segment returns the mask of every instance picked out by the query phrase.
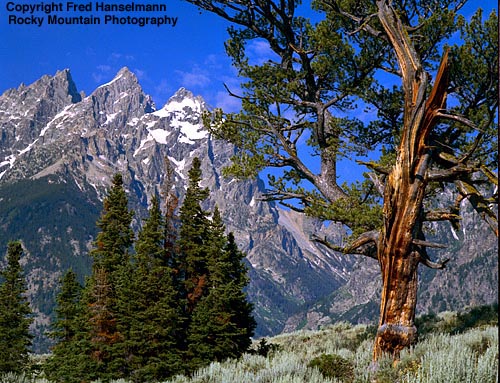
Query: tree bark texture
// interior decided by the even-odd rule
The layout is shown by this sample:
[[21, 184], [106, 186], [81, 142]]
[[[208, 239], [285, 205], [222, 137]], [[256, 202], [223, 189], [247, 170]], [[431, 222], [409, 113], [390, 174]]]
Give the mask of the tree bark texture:
[[420, 261], [427, 258], [424, 248], [414, 243], [421, 231], [422, 207], [427, 181], [427, 173], [431, 156], [428, 141], [429, 134], [436, 122], [437, 113], [443, 106], [446, 100], [446, 90], [448, 83], [448, 58], [447, 51], [444, 55], [431, 92], [428, 96], [426, 92], [429, 82], [429, 76], [423, 69], [406, 31], [396, 13], [387, 0], [377, 1], [379, 18], [394, 49], [400, 68], [405, 96], [404, 105], [404, 121], [395, 165], [387, 178], [384, 195], [384, 226], [378, 242], [377, 256], [380, 264], [383, 283], [381, 298], [379, 326], [375, 341], [373, 356], [375, 361], [386, 352], [397, 359], [401, 350], [416, 342], [417, 330], [414, 324], [418, 282], [417, 271]]

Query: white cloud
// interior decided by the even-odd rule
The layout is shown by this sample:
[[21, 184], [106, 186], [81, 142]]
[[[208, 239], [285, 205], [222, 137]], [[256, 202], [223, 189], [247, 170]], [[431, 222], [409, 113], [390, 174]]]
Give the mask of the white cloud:
[[271, 59], [277, 60], [278, 56], [274, 53], [267, 42], [263, 40], [253, 40], [248, 44], [247, 53], [250, 60], [254, 64], [261, 64]]
[[97, 68], [100, 72], [107, 73], [109, 73], [111, 70], [112, 69], [111, 66], [107, 65], [98, 65]]
[[225, 112], [238, 112], [241, 108], [241, 101], [237, 98], [229, 95], [227, 91], [218, 91], [215, 96], [215, 107], [220, 108]]
[[206, 69], [201, 69], [198, 65], [194, 65], [189, 71], [181, 71], [179, 70], [175, 72], [180, 78], [180, 82], [184, 87], [189, 88], [201, 87], [201, 88], [205, 87], [211, 83], [210, 74]]
[[96, 67], [96, 71], [92, 72], [92, 77], [97, 84], [101, 84], [103, 81], [108, 79], [111, 73], [112, 68], [108, 65], [101, 64]]
[[109, 57], [109, 61], [113, 62], [122, 61], [120, 62], [126, 61], [130, 62], [131, 61], [135, 61], [135, 59], [134, 55], [128, 54], [126, 53], [112, 52]]

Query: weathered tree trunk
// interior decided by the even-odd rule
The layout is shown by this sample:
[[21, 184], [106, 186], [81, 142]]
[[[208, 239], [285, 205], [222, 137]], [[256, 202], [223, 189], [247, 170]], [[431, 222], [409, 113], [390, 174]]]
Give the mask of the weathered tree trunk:
[[417, 330], [414, 324], [415, 310], [417, 299], [417, 270], [420, 258], [418, 252], [413, 249], [412, 243], [414, 228], [417, 222], [421, 201], [421, 195], [411, 195], [411, 189], [424, 189], [424, 187], [415, 188], [399, 170], [398, 165], [391, 175], [386, 187], [386, 196], [391, 202], [387, 202], [384, 207], [386, 225], [379, 241], [378, 256], [383, 280], [383, 284], [380, 308], [380, 320], [374, 348], [374, 360], [378, 359], [383, 353], [388, 353], [397, 359], [401, 350], [411, 345], [416, 339]]
[[373, 356], [375, 361], [385, 352], [397, 359], [400, 351], [416, 341], [417, 330], [414, 324], [418, 282], [417, 271], [419, 263], [425, 258], [425, 249], [415, 243], [421, 231], [422, 202], [425, 195], [427, 171], [431, 157], [428, 142], [429, 134], [436, 122], [436, 114], [446, 101], [446, 94], [448, 66], [447, 52], [443, 57], [432, 91], [428, 96], [426, 92], [429, 82], [429, 76], [423, 69], [419, 58], [412, 45], [407, 33], [397, 15], [387, 0], [377, 1], [379, 18], [395, 51], [402, 75], [405, 98], [403, 124], [396, 163], [387, 179], [384, 193], [384, 227], [379, 238], [377, 256], [380, 264], [383, 281], [379, 326], [375, 342]]

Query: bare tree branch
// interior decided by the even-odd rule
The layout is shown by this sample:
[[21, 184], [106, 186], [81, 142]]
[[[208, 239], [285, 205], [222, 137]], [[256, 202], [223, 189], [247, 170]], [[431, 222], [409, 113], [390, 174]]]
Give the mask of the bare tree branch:
[[359, 236], [350, 246], [344, 247], [334, 245], [328, 241], [325, 237], [321, 238], [314, 234], [313, 234], [310, 239], [321, 244], [332, 250], [346, 254], [357, 254], [369, 257], [370, 258], [377, 259], [377, 245], [379, 237], [379, 231], [369, 231]]
[[446, 259], [442, 261], [438, 262], [434, 262], [428, 257], [427, 253], [422, 253], [424, 254], [420, 254], [419, 262], [432, 269], [444, 269], [446, 265], [449, 261], [451, 259]]
[[414, 239], [412, 240], [413, 244], [414, 244], [419, 246], [437, 248], [443, 248], [443, 249], [448, 247], [447, 245], [436, 243], [418, 239]]
[[432, 210], [434, 211], [425, 212], [423, 216], [423, 220], [426, 221], [454, 221], [461, 220], [461, 217], [454, 212], [456, 211], [438, 210]]

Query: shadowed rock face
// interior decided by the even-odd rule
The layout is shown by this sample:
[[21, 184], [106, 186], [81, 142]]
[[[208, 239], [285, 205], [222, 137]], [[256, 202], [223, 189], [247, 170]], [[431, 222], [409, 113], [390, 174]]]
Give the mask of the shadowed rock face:
[[[0, 98], [0, 247], [5, 249], [8, 240], [21, 238], [26, 251], [23, 260], [27, 276], [30, 296], [35, 312], [36, 351], [46, 351], [49, 343], [42, 333], [48, 329], [59, 278], [71, 266], [82, 278], [90, 269], [91, 261], [87, 254], [92, 245], [102, 200], [115, 172], [123, 173], [131, 207], [135, 212], [134, 227], [139, 228], [152, 195], [160, 192], [165, 173], [165, 157], [175, 169], [176, 192], [181, 199], [187, 187], [187, 174], [194, 156], [202, 159], [203, 185], [212, 192], [204, 207], [211, 210], [217, 203], [228, 230], [234, 233], [241, 250], [246, 253], [251, 281], [247, 292], [255, 307], [258, 337], [304, 327], [313, 328], [337, 319], [369, 321], [377, 319], [380, 283], [378, 264], [374, 260], [336, 254], [310, 241], [312, 232], [339, 245], [345, 232], [336, 225], [326, 226], [292, 211], [285, 211], [270, 203], [258, 201], [265, 186], [261, 179], [241, 181], [222, 177], [222, 170], [236, 150], [230, 144], [212, 139], [202, 125], [201, 113], [208, 108], [203, 100], [181, 87], [160, 110], [149, 96], [145, 94], [133, 73], [124, 67], [112, 80], [85, 97], [79, 94], [68, 70], [58, 72], [53, 76], [45, 76], [31, 85], [8, 90]], [[450, 261], [445, 272], [430, 270], [422, 273], [419, 303], [421, 310], [430, 310], [438, 304], [441, 310], [461, 308], [467, 300], [474, 304], [489, 303], [496, 300], [498, 265], [495, 240], [486, 235], [477, 217], [467, 215], [466, 232], [457, 236], [466, 239], [457, 241], [449, 230], [435, 232], [452, 242]], [[471, 290], [461, 286], [455, 274], [460, 272], [467, 281], [475, 275]], [[440, 252], [438, 258], [448, 257]], [[476, 270], [474, 274], [465, 271]]]

